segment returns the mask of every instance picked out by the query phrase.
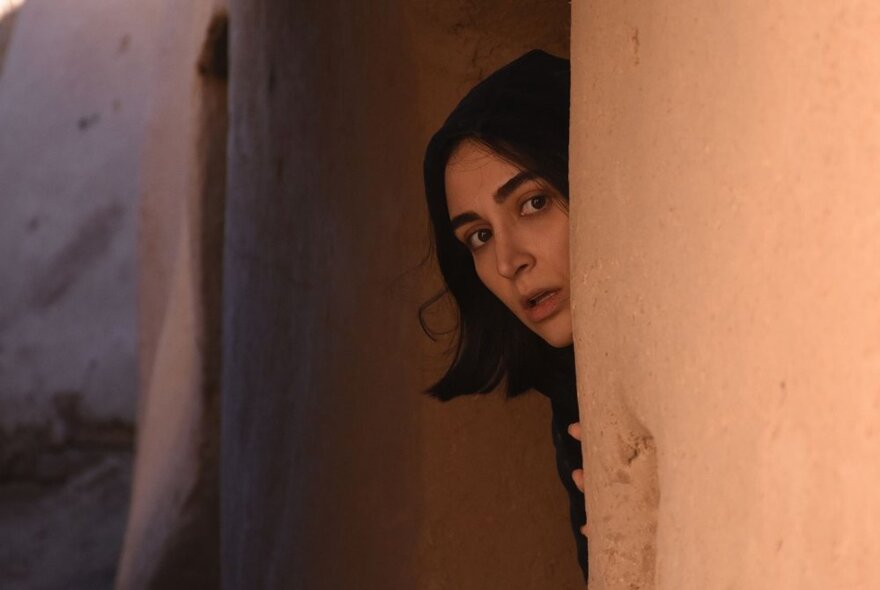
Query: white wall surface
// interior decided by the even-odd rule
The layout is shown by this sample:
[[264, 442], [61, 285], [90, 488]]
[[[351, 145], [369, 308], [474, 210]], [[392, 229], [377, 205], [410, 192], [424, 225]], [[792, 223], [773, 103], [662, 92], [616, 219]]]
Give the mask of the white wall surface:
[[0, 292], [0, 429], [9, 433], [22, 425], [51, 425], [54, 438], [63, 438], [64, 427], [56, 408], [58, 399], [81, 399], [81, 413], [88, 419], [134, 421], [136, 393], [136, 354], [135, 241], [141, 148], [146, 132], [156, 34], [156, 2], [82, 0], [75, 2], [28, 0], [19, 9], [0, 81]]

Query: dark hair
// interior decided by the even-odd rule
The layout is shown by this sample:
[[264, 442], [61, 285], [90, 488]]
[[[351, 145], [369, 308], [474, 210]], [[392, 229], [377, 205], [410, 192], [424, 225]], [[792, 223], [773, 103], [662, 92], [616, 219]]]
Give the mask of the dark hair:
[[459, 312], [454, 360], [444, 376], [427, 390], [444, 401], [462, 394], [491, 392], [505, 377], [508, 396], [514, 396], [536, 386], [543, 366], [555, 349], [525, 326], [477, 277], [471, 253], [454, 235], [450, 223], [445, 190], [445, 168], [451, 153], [465, 139], [473, 140], [489, 148], [518, 167], [536, 174], [568, 199], [568, 157], [570, 66], [566, 60], [535, 49], [498, 70], [474, 87], [456, 107], [428, 144], [424, 162], [424, 183], [436, 254], [446, 288], [423, 305], [420, 314], [421, 324], [430, 337], [434, 335], [424, 321], [424, 310], [447, 293], [453, 297]]

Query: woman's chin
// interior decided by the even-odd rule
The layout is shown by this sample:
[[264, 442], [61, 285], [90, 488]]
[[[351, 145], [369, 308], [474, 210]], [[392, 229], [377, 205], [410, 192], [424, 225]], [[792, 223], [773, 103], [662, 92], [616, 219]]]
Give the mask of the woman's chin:
[[556, 348], [564, 348], [568, 346], [572, 345], [573, 341], [572, 335], [570, 333], [567, 338], [562, 337], [556, 338], [543, 338], [548, 344]]
[[551, 346], [558, 348], [563, 348], [572, 345], [573, 341], [573, 335], [570, 327], [567, 329], [548, 329], [537, 332], [540, 337]]
[[551, 346], [558, 348], [563, 348], [572, 345], [573, 341], [573, 334], [570, 310], [566, 308], [562, 310], [556, 315], [540, 325], [532, 326], [532, 330], [546, 342]]

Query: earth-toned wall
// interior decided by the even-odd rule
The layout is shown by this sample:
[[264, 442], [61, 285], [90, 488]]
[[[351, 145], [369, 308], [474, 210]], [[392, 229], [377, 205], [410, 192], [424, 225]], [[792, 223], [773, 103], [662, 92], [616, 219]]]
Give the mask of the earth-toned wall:
[[222, 1], [208, 0], [188, 3], [156, 1], [155, 8], [160, 25], [153, 41], [155, 69], [161, 73], [154, 86], [149, 131], [144, 145], [138, 252], [139, 298], [139, 389], [137, 450], [130, 511], [117, 580], [118, 589], [160, 588], [169, 590], [219, 587], [219, 416], [221, 267], [226, 168], [228, 25]]
[[442, 347], [431, 347], [417, 322], [417, 307], [438, 285], [431, 270], [418, 267], [427, 249], [427, 222], [421, 182], [421, 157], [430, 134], [475, 81], [534, 46], [562, 54], [567, 52], [569, 4], [563, 1], [495, 2], [289, 2], [285, 0], [239, 0], [231, 3], [232, 51], [230, 78], [230, 177], [226, 241], [223, 406], [223, 579], [228, 588], [582, 588], [568, 521], [566, 496], [556, 476], [547, 401], [536, 396], [506, 404], [498, 395], [441, 404], [420, 393], [443, 365]]
[[[421, 152], [431, 132], [470, 85], [533, 46], [567, 54], [569, 7], [565, 1], [489, 2], [233, 0], [231, 8], [229, 190], [227, 206], [222, 439], [220, 429], [220, 251], [226, 183], [226, 80], [222, 3], [143, 2], [128, 11], [84, 1], [69, 11], [48, 0], [31, 0], [0, 24], [0, 379], [0, 463], [3, 479], [58, 477], [58, 463], [31, 459], [69, 444], [129, 445], [136, 363], [141, 377], [135, 489], [117, 584], [123, 588], [227, 587], [384, 588], [582, 588], [568, 525], [565, 496], [555, 476], [547, 403], [536, 395], [506, 403], [498, 395], [439, 404], [419, 393], [443, 366], [442, 346], [432, 346], [418, 328], [416, 309], [437, 284], [431, 268], [419, 266], [428, 244], [420, 174]], [[880, 508], [875, 491], [880, 481], [880, 261], [877, 152], [880, 135], [880, 9], [869, 3], [778, 0], [721, 5], [682, 0], [661, 3], [575, 2], [572, 26], [573, 81], [572, 178], [573, 283], [590, 520], [592, 589], [751, 589], [870, 588], [880, 584]], [[72, 526], [93, 526], [92, 545], [118, 534], [88, 513], [115, 507], [77, 491], [60, 496], [77, 518], [51, 517], [55, 553], [93, 563]], [[44, 529], [21, 525], [0, 545], [64, 578], [93, 588], [113, 575], [102, 561], [87, 579], [27, 550]], [[135, 356], [135, 231], [138, 223], [140, 348]], [[114, 462], [85, 482], [123, 471]]]
[[721, 3], [676, 0], [662, 3], [604, 0], [575, 3], [572, 22], [572, 202], [574, 311], [590, 515], [591, 589], [650, 588], [661, 590], [732, 588], [779, 590], [878, 587], [880, 581], [880, 345], [880, 166], [876, 165], [880, 139], [880, 4], [846, 0], [833, 3], [797, 0]]

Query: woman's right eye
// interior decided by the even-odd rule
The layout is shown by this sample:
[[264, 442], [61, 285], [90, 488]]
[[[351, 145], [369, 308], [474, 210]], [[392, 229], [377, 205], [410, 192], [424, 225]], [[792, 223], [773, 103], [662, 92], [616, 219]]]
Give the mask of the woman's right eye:
[[479, 229], [468, 235], [467, 240], [467, 245], [471, 250], [475, 250], [481, 247], [490, 239], [492, 234], [490, 230], [486, 229]]

